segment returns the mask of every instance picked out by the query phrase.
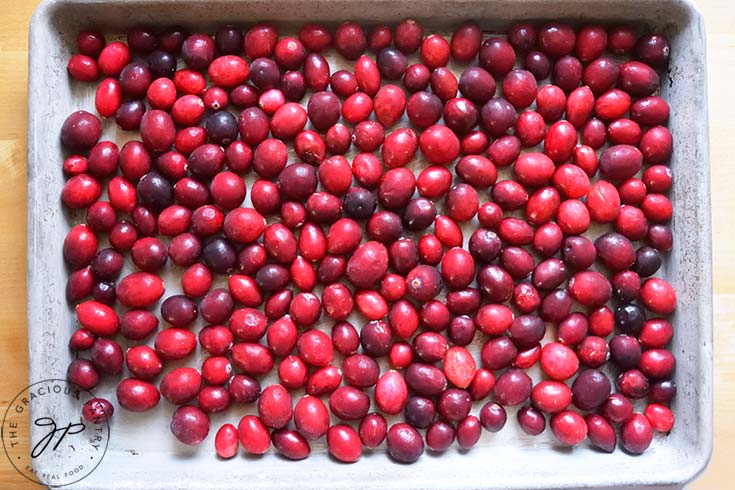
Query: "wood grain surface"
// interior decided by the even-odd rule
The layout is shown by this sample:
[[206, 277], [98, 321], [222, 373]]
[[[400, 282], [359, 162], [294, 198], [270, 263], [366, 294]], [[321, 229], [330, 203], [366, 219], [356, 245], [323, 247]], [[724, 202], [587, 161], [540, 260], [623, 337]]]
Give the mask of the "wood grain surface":
[[[690, 487], [695, 490], [715, 490], [732, 488], [735, 471], [731, 456], [732, 446], [735, 442], [735, 227], [732, 223], [735, 212], [735, 136], [735, 108], [733, 90], [735, 83], [735, 10], [730, 0], [700, 0], [698, 4], [704, 15], [707, 33], [712, 190], [714, 262], [715, 348], [715, 448], [710, 465]], [[28, 24], [37, 0], [0, 0], [0, 413], [4, 413], [7, 404], [27, 383], [26, 275], [26, 137]], [[39, 487], [20, 476], [0, 453], [0, 489], [13, 490]]]

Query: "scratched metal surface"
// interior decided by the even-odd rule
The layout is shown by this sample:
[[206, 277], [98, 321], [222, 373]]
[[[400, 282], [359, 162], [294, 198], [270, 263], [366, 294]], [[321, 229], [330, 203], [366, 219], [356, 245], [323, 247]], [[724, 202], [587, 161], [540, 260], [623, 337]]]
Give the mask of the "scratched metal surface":
[[[454, 448], [439, 457], [428, 453], [411, 466], [394, 463], [380, 450], [365, 453], [360, 461], [351, 465], [338, 464], [328, 456], [323, 442], [312, 443], [312, 456], [303, 462], [290, 462], [272, 453], [258, 459], [241, 454], [226, 463], [214, 457], [213, 440], [217, 428], [224, 422], [236, 423], [243, 414], [254, 412], [254, 407], [240, 407], [213, 416], [210, 436], [195, 449], [177, 443], [167, 428], [173, 408], [164, 400], [151, 412], [137, 415], [118, 408], [113, 419], [108, 453], [96, 471], [70, 488], [87, 489], [224, 489], [248, 487], [269, 488], [376, 488], [447, 489], [656, 488], [674, 488], [693, 478], [710, 459], [712, 430], [712, 319], [710, 210], [704, 31], [701, 16], [689, 0], [621, 0], [503, 1], [377, 0], [366, 3], [347, 0], [175, 1], [80, 0], [44, 2], [31, 22], [29, 76], [28, 201], [28, 304], [29, 338], [41, 340], [30, 344], [30, 381], [63, 376], [71, 357], [66, 343], [75, 326], [74, 314], [63, 298], [66, 274], [60, 246], [70, 226], [84, 217], [62, 210], [58, 196], [65, 180], [60, 168], [63, 154], [57, 135], [65, 116], [79, 108], [93, 111], [94, 87], [69, 81], [65, 68], [77, 30], [93, 24], [107, 32], [124, 32], [126, 27], [140, 22], [162, 25], [179, 24], [208, 31], [226, 22], [246, 26], [260, 19], [279, 22], [282, 33], [309, 19], [334, 24], [344, 20], [391, 24], [404, 17], [416, 17], [432, 30], [447, 34], [462, 20], [473, 19], [489, 32], [501, 30], [519, 20], [567, 19], [575, 23], [625, 21], [648, 25], [666, 33], [672, 41], [672, 59], [669, 74], [664, 76], [661, 90], [673, 109], [669, 126], [676, 141], [671, 165], [674, 171], [674, 248], [661, 271], [677, 288], [679, 299], [672, 350], [677, 356], [678, 396], [674, 406], [678, 424], [668, 437], [657, 436], [649, 452], [635, 458], [618, 449], [613, 455], [601, 454], [587, 445], [571, 450], [559, 447], [548, 430], [541, 437], [528, 437], [517, 428], [512, 410], [506, 428], [498, 434], [484, 433], [478, 445], [465, 455]], [[119, 131], [108, 121], [103, 137], [121, 143], [138, 135]], [[107, 380], [94, 393], [113, 400], [116, 380]], [[167, 296], [178, 291], [177, 275], [167, 268]], [[72, 418], [72, 406], [43, 408]], [[200, 353], [178, 364], [200, 365]], [[328, 56], [333, 71], [340, 66], [334, 57]], [[417, 157], [410, 168], [425, 166]], [[318, 327], [328, 330], [331, 324], [323, 320]]]

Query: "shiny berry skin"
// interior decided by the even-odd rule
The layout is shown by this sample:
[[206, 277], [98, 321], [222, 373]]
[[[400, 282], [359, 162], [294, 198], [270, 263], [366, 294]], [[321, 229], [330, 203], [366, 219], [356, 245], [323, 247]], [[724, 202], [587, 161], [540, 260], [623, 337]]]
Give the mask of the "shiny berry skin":
[[326, 434], [329, 427], [329, 414], [326, 407], [323, 402], [319, 399], [310, 395], [306, 395], [297, 402], [294, 408], [294, 423], [298, 431], [306, 438], [312, 440], [317, 439]]
[[540, 434], [546, 429], [546, 419], [542, 413], [531, 406], [526, 406], [517, 411], [517, 417], [518, 423], [523, 431], [528, 435], [535, 436]]
[[650, 404], [645, 409], [644, 414], [649, 421], [653, 429], [659, 432], [667, 433], [670, 432], [674, 425], [675, 420], [672, 411], [666, 406], [658, 404]]
[[482, 408], [480, 412], [480, 420], [483, 428], [492, 433], [499, 432], [505, 425], [507, 418], [506, 412], [503, 406], [495, 402], [487, 402]]
[[367, 46], [367, 41], [366, 36], [361, 26], [352, 22], [345, 22], [339, 26], [335, 32], [333, 40], [334, 47], [340, 55], [349, 60], [355, 60], [364, 52]]
[[478, 56], [480, 66], [496, 77], [504, 76], [512, 70], [515, 60], [515, 52], [512, 46], [506, 41], [497, 37], [491, 37], [484, 41], [479, 51]]
[[545, 53], [552, 57], [558, 58], [570, 53], [575, 48], [576, 36], [574, 30], [568, 24], [556, 23], [549, 23], [540, 28], [537, 35], [539, 49]]
[[624, 449], [632, 454], [642, 454], [649, 446], [653, 437], [653, 428], [645, 415], [638, 413], [634, 413], [629, 420], [622, 424], [620, 431], [621, 441]]
[[409, 425], [404, 423], [397, 423], [390, 427], [388, 431], [386, 440], [388, 451], [391, 457], [397, 461], [403, 463], [412, 463], [416, 461], [424, 451], [424, 442], [420, 433], [415, 429]]
[[676, 304], [677, 300], [676, 293], [672, 286], [665, 280], [658, 278], [650, 278], [645, 281], [641, 287], [640, 296], [641, 300], [647, 309], [659, 315], [664, 315], [672, 313], [676, 308]]
[[531, 399], [534, 406], [538, 409], [546, 413], [557, 413], [563, 411], [571, 404], [572, 398], [572, 392], [566, 384], [558, 381], [545, 380], [536, 384], [533, 389], [531, 395]]
[[108, 76], [117, 76], [128, 63], [130, 60], [130, 51], [128, 47], [124, 42], [116, 41], [106, 45], [101, 51], [97, 60], [100, 70], [104, 74]]
[[283, 386], [276, 384], [268, 386], [264, 389], [258, 401], [258, 410], [259, 416], [265, 425], [272, 428], [280, 428], [284, 427], [288, 424], [292, 417], [293, 412], [291, 395]]
[[85, 30], [78, 33], [76, 40], [78, 50], [81, 54], [92, 57], [97, 57], [105, 46], [105, 39], [103, 34], [97, 31]]
[[98, 424], [104, 421], [109, 421], [114, 412], [114, 408], [109, 401], [103, 398], [92, 398], [85, 403], [82, 408], [82, 415], [84, 419], [95, 424]]
[[341, 462], [350, 463], [357, 461], [362, 454], [362, 443], [356, 430], [350, 426], [345, 424], [340, 424], [330, 427], [327, 436], [327, 444], [330, 454]]
[[237, 453], [238, 447], [238, 432], [235, 426], [231, 424], [223, 424], [217, 432], [215, 438], [215, 446], [217, 454], [220, 458], [227, 459], [234, 457]]
[[237, 429], [240, 442], [247, 452], [253, 454], [264, 454], [270, 446], [271, 442], [271, 437], [267, 428], [258, 416], [250, 415], [245, 415], [240, 421]]
[[366, 448], [373, 449], [379, 447], [385, 439], [387, 432], [387, 424], [384, 417], [377, 413], [371, 413], [362, 419], [359, 426], [359, 436], [362, 443]]
[[532, 381], [524, 371], [516, 368], [511, 368], [499, 376], [496, 382], [494, 389], [496, 399], [501, 405], [508, 406], [520, 405], [530, 396], [532, 387]]
[[135, 412], [142, 412], [147, 411], [155, 407], [158, 403], [160, 399], [160, 394], [157, 388], [152, 384], [148, 382], [132, 378], [128, 378], [121, 381], [118, 385], [116, 392], [119, 405], [127, 410]]
[[101, 135], [102, 129], [100, 120], [94, 115], [85, 111], [76, 111], [66, 118], [61, 128], [61, 141], [63, 145], [76, 152], [80, 152], [91, 149], [98, 141]]
[[565, 380], [570, 378], [577, 370], [579, 366], [579, 361], [573, 350], [563, 344], [557, 343], [550, 343], [543, 346], [541, 357], [541, 364], [542, 368], [547, 375], [553, 379], [558, 380]]
[[552, 431], [559, 441], [568, 446], [574, 446], [579, 444], [587, 437], [588, 431], [587, 425], [584, 418], [576, 412], [569, 411], [565, 411], [555, 415], [551, 418], [550, 425]]
[[479, 50], [482, 42], [482, 32], [478, 25], [472, 21], [467, 21], [457, 27], [451, 38], [450, 45], [451, 54], [453, 58], [460, 62], [467, 62], [474, 58]]

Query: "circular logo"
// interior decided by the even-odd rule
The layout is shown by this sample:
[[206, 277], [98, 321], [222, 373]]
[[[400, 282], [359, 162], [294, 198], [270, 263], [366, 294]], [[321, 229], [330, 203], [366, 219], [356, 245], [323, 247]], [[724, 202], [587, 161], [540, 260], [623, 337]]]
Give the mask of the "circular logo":
[[91, 392], [63, 379], [49, 379], [32, 384], [18, 393], [8, 406], [3, 418], [1, 433], [4, 450], [10, 462], [21, 475], [34, 482], [51, 487], [60, 487], [78, 482], [95, 470], [105, 455], [109, 439], [109, 425], [105, 416], [91, 423], [81, 416], [82, 408], [86, 402], [95, 398]]

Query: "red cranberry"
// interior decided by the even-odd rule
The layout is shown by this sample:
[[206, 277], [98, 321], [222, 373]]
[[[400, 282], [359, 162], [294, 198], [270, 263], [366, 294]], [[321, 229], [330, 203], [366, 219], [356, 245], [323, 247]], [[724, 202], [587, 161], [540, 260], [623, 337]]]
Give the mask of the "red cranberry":
[[478, 25], [473, 21], [467, 21], [460, 25], [455, 31], [452, 36], [450, 44], [451, 55], [459, 62], [467, 62], [473, 59], [476, 55], [480, 48], [482, 40], [482, 32]]
[[622, 445], [625, 450], [633, 454], [642, 454], [649, 446], [653, 437], [653, 430], [651, 424], [643, 414], [634, 413], [631, 418], [622, 425], [620, 433]]
[[568, 446], [574, 446], [580, 443], [587, 437], [588, 431], [587, 424], [582, 416], [575, 412], [569, 411], [565, 411], [554, 415], [551, 419], [550, 424], [552, 431], [559, 441]]
[[480, 412], [480, 418], [482, 426], [491, 433], [499, 432], [505, 425], [507, 418], [506, 412], [503, 406], [495, 402], [487, 402], [482, 408]]
[[502, 98], [494, 98], [487, 101], [482, 107], [480, 112], [482, 125], [489, 135], [497, 138], [503, 136], [509, 129], [515, 125], [517, 115], [515, 110], [509, 102]]
[[76, 41], [79, 52], [86, 56], [97, 57], [105, 46], [105, 39], [103, 34], [96, 31], [87, 30], [85, 31], [80, 31], [77, 36]]
[[492, 75], [482, 68], [478, 67], [469, 67], [462, 72], [459, 81], [459, 90], [465, 97], [476, 104], [484, 104], [494, 95], [496, 87], [496, 83]]
[[334, 36], [334, 46], [338, 53], [349, 60], [355, 60], [364, 52], [367, 46], [367, 40], [364, 32], [361, 26], [352, 22], [345, 22], [338, 27]]
[[416, 52], [419, 48], [423, 35], [423, 28], [420, 23], [412, 19], [404, 19], [395, 27], [394, 42], [395, 46], [401, 51], [406, 54], [410, 54]]
[[97, 117], [85, 111], [77, 111], [68, 116], [64, 122], [61, 129], [61, 142], [72, 151], [84, 151], [88, 150], [94, 146], [100, 138], [102, 131], [101, 123]]
[[516, 368], [511, 368], [502, 374], [497, 380], [494, 390], [497, 401], [504, 406], [512, 406], [521, 404], [528, 398], [531, 392], [532, 385], [532, 381], [524, 371]]
[[117, 76], [121, 71], [130, 61], [130, 51], [128, 47], [125, 43], [118, 41], [107, 44], [101, 49], [97, 61], [101, 72], [107, 76]]
[[84, 419], [93, 423], [98, 424], [104, 421], [109, 421], [115, 411], [111, 403], [107, 400], [103, 398], [92, 398], [83, 404], [82, 413]]
[[547, 55], [538, 51], [530, 51], [526, 56], [524, 65], [527, 70], [532, 73], [537, 80], [547, 79], [551, 71], [551, 61]]
[[512, 46], [506, 41], [498, 37], [491, 37], [484, 41], [478, 52], [479, 65], [494, 76], [499, 77], [508, 74], [512, 69], [515, 63], [515, 52]]
[[519, 425], [524, 432], [529, 435], [534, 436], [541, 434], [546, 429], [546, 421], [543, 414], [541, 412], [530, 406], [525, 406], [518, 411], [517, 418]]
[[590, 410], [600, 406], [607, 399], [610, 394], [611, 386], [610, 382], [606, 375], [597, 369], [587, 369], [579, 374], [572, 385], [573, 401], [574, 405], [583, 410]]
[[644, 414], [649, 421], [653, 429], [659, 432], [667, 433], [670, 432], [674, 425], [674, 415], [668, 407], [658, 404], [650, 404], [645, 409]]
[[389, 455], [400, 463], [413, 463], [420, 457], [424, 450], [424, 442], [419, 432], [408, 424], [402, 423], [397, 423], [390, 427], [386, 438]]
[[158, 403], [160, 399], [160, 394], [157, 388], [152, 384], [148, 382], [132, 378], [128, 378], [121, 381], [118, 385], [116, 393], [119, 405], [128, 410], [135, 412], [143, 412], [154, 408]]
[[595, 95], [598, 96], [606, 92], [612, 88], [617, 81], [619, 73], [619, 66], [617, 62], [610, 58], [604, 57], [600, 57], [589, 63], [585, 68], [583, 72], [582, 79], [583, 83], [588, 86]]
[[607, 343], [602, 337], [588, 336], [577, 346], [577, 354], [581, 362], [587, 366], [595, 368], [599, 367], [607, 361], [609, 354]]

